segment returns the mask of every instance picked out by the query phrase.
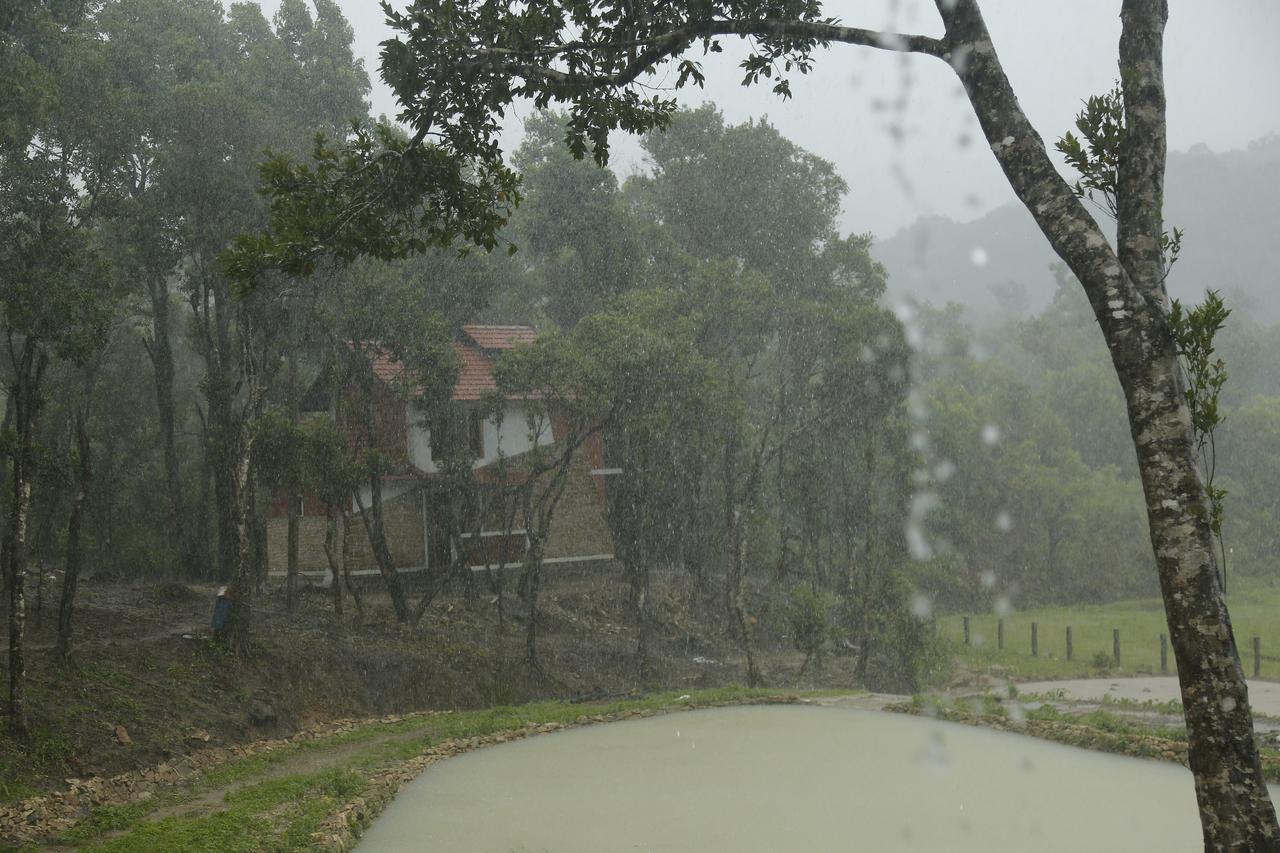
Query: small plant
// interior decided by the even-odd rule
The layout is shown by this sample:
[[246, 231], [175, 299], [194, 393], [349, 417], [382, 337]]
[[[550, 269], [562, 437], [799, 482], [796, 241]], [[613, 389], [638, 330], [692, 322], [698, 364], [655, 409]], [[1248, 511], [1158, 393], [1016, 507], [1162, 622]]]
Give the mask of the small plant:
[[1110, 669], [1112, 662], [1112, 658], [1104, 652], [1097, 652], [1092, 659], [1092, 667], [1101, 670], [1106, 670]]
[[839, 603], [838, 597], [827, 591], [814, 590], [807, 586], [797, 586], [791, 590], [786, 615], [796, 649], [806, 656], [799, 672], [804, 674], [812, 663], [817, 672], [821, 672], [823, 651], [832, 637], [834, 629], [832, 617]]

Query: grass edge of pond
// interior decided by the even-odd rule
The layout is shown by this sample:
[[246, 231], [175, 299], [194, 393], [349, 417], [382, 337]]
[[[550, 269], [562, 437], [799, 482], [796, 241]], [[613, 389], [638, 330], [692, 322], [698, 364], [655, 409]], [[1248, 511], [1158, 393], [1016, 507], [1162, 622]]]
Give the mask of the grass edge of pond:
[[[208, 769], [193, 783], [144, 801], [96, 806], [72, 828], [49, 840], [64, 847], [119, 853], [156, 850], [283, 851], [352, 849], [365, 828], [377, 817], [402, 786], [435, 761], [481, 747], [548, 731], [687, 710], [747, 704], [787, 704], [809, 697], [855, 695], [857, 691], [755, 689], [728, 687], [684, 692], [670, 691], [634, 698], [584, 703], [557, 700], [476, 710], [417, 713], [392, 722], [377, 720], [324, 738], [288, 743], [268, 751], [237, 758]], [[322, 770], [254, 779], [302, 753], [327, 751], [363, 742], [370, 746]], [[151, 819], [157, 810], [227, 786], [237, 786], [211, 811]], [[0, 851], [40, 850], [39, 845], [6, 845], [0, 841]], [[284, 789], [290, 790], [286, 799], [272, 793]]]

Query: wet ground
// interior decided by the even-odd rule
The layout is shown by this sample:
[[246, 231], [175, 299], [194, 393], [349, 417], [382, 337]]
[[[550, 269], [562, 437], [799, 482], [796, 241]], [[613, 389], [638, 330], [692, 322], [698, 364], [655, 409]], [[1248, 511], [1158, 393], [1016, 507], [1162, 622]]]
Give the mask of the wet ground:
[[364, 838], [360, 853], [424, 850], [477, 851], [652, 851], [923, 850], [978, 851], [1028, 849], [1043, 851], [1199, 850], [1200, 831], [1189, 772], [1175, 765], [1096, 753], [1005, 733], [835, 705], [831, 707], [752, 707], [695, 712], [566, 732], [483, 750], [437, 764], [404, 789]]
[[[1125, 700], [1140, 703], [1145, 702], [1164, 703], [1181, 700], [1179, 685], [1176, 676], [1100, 679], [1084, 679], [1018, 683], [1019, 693], [1053, 695], [1060, 693], [1062, 698], [1075, 701]], [[1254, 714], [1280, 718], [1280, 683], [1254, 680], [1249, 682], [1249, 698]]]

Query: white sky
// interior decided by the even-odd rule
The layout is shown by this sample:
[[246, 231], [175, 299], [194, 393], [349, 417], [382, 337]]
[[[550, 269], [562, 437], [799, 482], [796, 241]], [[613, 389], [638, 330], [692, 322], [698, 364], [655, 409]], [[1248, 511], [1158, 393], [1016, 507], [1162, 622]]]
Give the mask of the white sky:
[[[726, 54], [708, 57], [706, 90], [686, 89], [679, 97], [690, 105], [712, 100], [731, 124], [766, 115], [788, 139], [835, 163], [850, 186], [843, 222], [846, 230], [886, 237], [924, 213], [969, 220], [1013, 198], [949, 69], [938, 60], [845, 45], [830, 47], [808, 77], [792, 77], [793, 100], [784, 103], [763, 86], [743, 89], [736, 64], [744, 54], [725, 42]], [[1272, 48], [1280, 27], [1280, 0], [1170, 0], [1171, 16], [1165, 40], [1170, 148], [1178, 151], [1203, 142], [1216, 151], [1238, 148], [1269, 133], [1280, 133], [1280, 53]], [[1120, 0], [983, 0], [982, 6], [998, 52], [1025, 109], [1048, 143], [1069, 128], [1082, 98], [1107, 90], [1115, 82]], [[848, 24], [940, 35], [941, 29], [931, 0], [831, 0], [824, 12]], [[370, 72], [374, 113], [396, 114], [394, 99], [378, 77], [378, 44], [391, 35], [374, 0], [339, 0], [356, 32], [356, 48]], [[613, 165], [622, 175], [642, 167], [640, 148], [626, 139], [615, 139]], [[516, 107], [505, 140], [508, 150], [520, 141], [520, 117], [529, 111]], [[905, 89], [909, 102], [900, 114], [889, 107]], [[896, 122], [904, 133], [899, 144], [889, 127]], [[277, 0], [262, 0], [265, 13], [273, 13]]]

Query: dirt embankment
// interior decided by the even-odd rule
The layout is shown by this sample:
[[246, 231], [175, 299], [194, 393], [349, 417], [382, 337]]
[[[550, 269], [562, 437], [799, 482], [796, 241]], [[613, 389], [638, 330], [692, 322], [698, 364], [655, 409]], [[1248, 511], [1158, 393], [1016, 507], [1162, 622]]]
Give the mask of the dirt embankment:
[[[661, 576], [656, 583], [651, 675], [639, 685], [634, 658], [635, 636], [626, 605], [626, 588], [615, 571], [549, 572], [539, 608], [541, 674], [532, 679], [523, 663], [525, 614], [516, 595], [504, 598], [506, 617], [499, 625], [494, 595], [481, 580], [479, 594], [469, 600], [460, 592], [438, 599], [417, 627], [396, 626], [387, 601], [374, 586], [363, 592], [363, 619], [348, 599], [346, 619], [335, 619], [325, 591], [304, 592], [294, 612], [285, 614], [281, 592], [267, 589], [258, 603], [253, 644], [247, 655], [232, 656], [209, 639], [214, 587], [168, 583], [85, 582], [77, 615], [75, 653], [69, 667], [53, 661], [54, 597], [47, 589], [43, 612], [33, 607], [30, 627], [29, 708], [34, 740], [22, 745], [0, 736], [0, 801], [12, 803], [42, 793], [74, 791], [72, 780], [106, 779], [146, 768], [181, 774], [197, 756], [269, 738], [283, 738], [337, 720], [520, 703], [539, 698], [596, 698], [624, 695], [640, 689], [692, 689], [741, 682], [746, 674], [727, 626], [716, 618], [715, 596], [699, 591], [682, 575]], [[795, 686], [800, 663], [769, 600], [757, 601], [756, 639], [771, 684]], [[849, 686], [846, 666], [833, 662], [822, 686]]]

